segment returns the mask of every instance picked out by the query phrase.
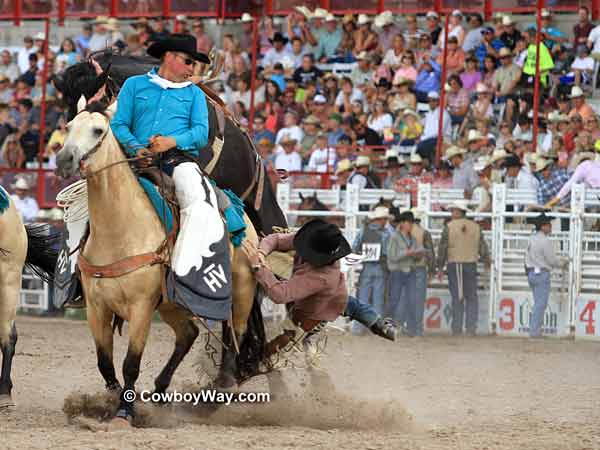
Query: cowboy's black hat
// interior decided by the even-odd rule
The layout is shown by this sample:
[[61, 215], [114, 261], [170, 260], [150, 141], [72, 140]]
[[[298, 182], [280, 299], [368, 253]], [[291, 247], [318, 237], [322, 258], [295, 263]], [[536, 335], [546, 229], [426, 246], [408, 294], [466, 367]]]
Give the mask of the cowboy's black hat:
[[536, 229], [539, 229], [542, 225], [551, 223], [553, 219], [553, 218], [549, 216], [544, 212], [542, 212], [542, 213], [535, 217], [531, 218], [528, 219], [527, 222], [535, 225]]
[[397, 219], [398, 222], [407, 222], [414, 223], [415, 221], [414, 214], [410, 211], [405, 211], [401, 213], [400, 213]]
[[147, 52], [150, 56], [160, 59], [165, 52], [170, 51], [185, 53], [191, 57], [191, 58], [203, 63], [209, 64], [211, 59], [205, 54], [197, 51], [197, 45], [196, 38], [193, 36], [185, 34], [171, 34], [169, 37], [155, 41], [148, 47]]
[[504, 161], [502, 165], [504, 168], [513, 167], [520, 167], [523, 165], [520, 160], [518, 156], [514, 155], [509, 155]]
[[337, 226], [326, 222], [320, 219], [315, 219], [302, 226], [295, 235], [293, 245], [297, 253], [303, 260], [316, 267], [326, 266], [351, 253], [351, 248], [341, 231]]
[[272, 39], [270, 39], [268, 40], [272, 43], [277, 42], [282, 42], [284, 45], [288, 43], [288, 38], [284, 37], [282, 33], [280, 32], [275, 32]]

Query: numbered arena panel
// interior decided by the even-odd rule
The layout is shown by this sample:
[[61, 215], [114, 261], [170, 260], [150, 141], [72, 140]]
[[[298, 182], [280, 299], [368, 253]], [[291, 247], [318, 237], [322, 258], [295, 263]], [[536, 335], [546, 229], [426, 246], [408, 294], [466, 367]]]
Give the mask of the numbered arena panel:
[[[436, 289], [429, 289], [425, 305], [424, 318], [424, 328], [426, 333], [433, 334], [451, 334], [452, 312], [452, 303], [450, 294], [448, 290]], [[489, 291], [478, 290], [478, 294], [479, 304], [477, 334], [489, 334], [490, 330], [489, 317]]]
[[[531, 316], [533, 309], [533, 297], [531, 292], [515, 292], [506, 291], [498, 293], [497, 302], [497, 324], [496, 331], [498, 335], [525, 337], [529, 336]], [[552, 293], [550, 298], [546, 310], [542, 327], [542, 333], [547, 336], [556, 337], [565, 337], [569, 335], [568, 318], [568, 296], [563, 296]]]
[[591, 297], [592, 296], [577, 298], [576, 305], [575, 330], [575, 338], [584, 339], [592, 339], [596, 340], [600, 339], [600, 326], [599, 322], [600, 318], [600, 295]]

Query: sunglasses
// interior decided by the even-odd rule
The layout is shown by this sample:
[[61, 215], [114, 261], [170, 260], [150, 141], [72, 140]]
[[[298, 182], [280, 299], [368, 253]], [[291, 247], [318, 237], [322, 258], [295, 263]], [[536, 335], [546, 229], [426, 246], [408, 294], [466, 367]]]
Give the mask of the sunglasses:
[[179, 54], [176, 54], [174, 55], [180, 58], [181, 58], [184, 63], [184, 64], [189, 66], [194, 64], [195, 62], [195, 60], [191, 58], [187, 57], [184, 56]]

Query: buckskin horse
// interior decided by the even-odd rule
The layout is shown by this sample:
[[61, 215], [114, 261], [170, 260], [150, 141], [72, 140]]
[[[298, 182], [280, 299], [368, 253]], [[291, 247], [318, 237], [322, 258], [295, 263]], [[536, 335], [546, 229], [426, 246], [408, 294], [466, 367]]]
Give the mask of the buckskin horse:
[[[230, 189], [244, 201], [247, 212], [256, 230], [263, 235], [270, 234], [273, 226], [287, 228], [286, 220], [277, 202], [274, 191], [260, 159], [249, 137], [230, 116], [218, 96], [203, 85], [198, 85], [206, 92], [209, 117], [209, 145], [200, 151], [200, 165], [218, 185], [221, 189]], [[53, 81], [57, 90], [61, 92], [68, 109], [68, 120], [72, 120], [77, 110], [77, 103], [82, 95], [89, 101], [104, 86], [106, 90], [105, 103], [109, 104], [116, 98], [119, 89], [128, 77], [149, 72], [155, 66], [159, 65], [159, 61], [150, 57], [134, 57], [115, 54], [110, 49], [93, 55], [94, 59], [104, 71], [99, 76], [93, 64], [89, 62], [83, 62], [69, 67], [62, 75], [55, 77]], [[219, 155], [219, 144], [221, 137], [223, 144]]]
[[59, 236], [48, 235], [46, 226], [24, 226], [20, 216], [9, 196], [0, 185], [0, 347], [2, 351], [2, 367], [0, 379], [0, 409], [16, 405], [11, 396], [12, 387], [11, 370], [17, 339], [17, 331], [15, 323], [16, 311], [19, 299], [22, 280], [22, 272], [25, 264], [46, 281], [51, 279], [56, 263], [58, 252], [52, 247], [58, 242]]
[[[105, 110], [97, 111], [92, 104], [84, 111], [85, 101], [81, 101], [81, 110], [68, 125], [68, 132], [62, 149], [57, 155], [58, 174], [66, 178], [81, 172], [87, 179], [90, 234], [80, 253], [93, 266], [116, 267], [123, 262], [149, 254], [151, 260], [130, 266], [128, 271], [123, 270], [104, 275], [83, 270], [81, 255], [79, 262], [82, 285], [87, 304], [87, 318], [97, 349], [98, 368], [106, 383], [107, 389], [117, 391], [121, 389], [113, 363], [113, 336], [115, 324], [127, 320], [129, 341], [123, 368], [124, 384], [115, 420], [124, 419], [131, 423], [135, 413], [133, 402], [127, 393], [134, 390], [140, 369], [140, 363], [154, 312], [157, 308], [162, 318], [173, 330], [176, 336], [175, 348], [169, 360], [155, 381], [155, 392], [164, 392], [169, 385], [176, 369], [190, 349], [199, 332], [190, 314], [163, 297], [164, 267], [168, 262], [163, 250], [167, 235], [158, 216], [135, 176], [110, 127], [110, 119], [116, 110], [116, 102]], [[232, 251], [233, 293], [232, 324], [236, 334], [229, 333], [225, 321], [223, 328], [223, 358], [219, 378], [220, 384], [229, 387], [235, 383], [240, 359], [247, 355], [256, 362], [261, 359], [261, 351], [264, 347], [264, 331], [254, 277], [247, 257], [241, 247]], [[246, 215], [246, 239], [257, 245], [258, 237]], [[253, 335], [251, 328], [255, 325], [263, 329]], [[238, 358], [233, 350], [238, 342], [239, 346]]]

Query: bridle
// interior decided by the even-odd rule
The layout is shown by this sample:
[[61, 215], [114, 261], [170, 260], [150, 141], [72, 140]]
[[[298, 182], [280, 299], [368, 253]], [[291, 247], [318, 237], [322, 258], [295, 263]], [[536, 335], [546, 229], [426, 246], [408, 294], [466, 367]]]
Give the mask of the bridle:
[[[154, 155], [138, 156], [124, 159], [110, 164], [94, 171], [88, 170], [84, 170], [81, 165], [92, 156], [97, 153], [100, 148], [110, 129], [110, 123], [108, 125], [103, 133], [99, 138], [96, 144], [81, 157], [79, 164], [79, 168], [82, 178], [92, 178], [105, 171], [118, 165], [137, 161], [145, 159], [154, 158]], [[104, 113], [100, 113], [108, 123], [109, 119]], [[87, 110], [81, 110], [76, 116]]]

